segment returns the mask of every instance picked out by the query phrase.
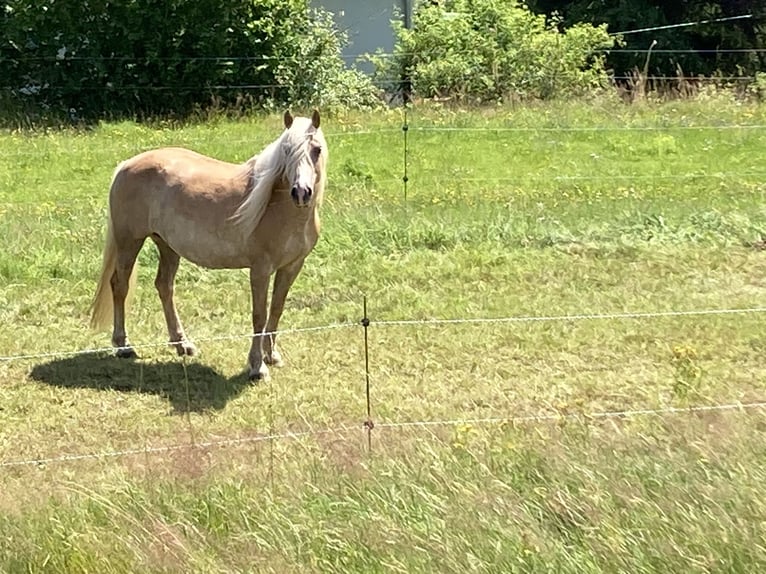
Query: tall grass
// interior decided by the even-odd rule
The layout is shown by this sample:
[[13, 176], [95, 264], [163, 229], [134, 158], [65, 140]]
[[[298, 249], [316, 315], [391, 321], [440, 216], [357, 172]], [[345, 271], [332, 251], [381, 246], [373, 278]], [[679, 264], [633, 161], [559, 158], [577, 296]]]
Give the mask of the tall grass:
[[[718, 96], [714, 99], [628, 106], [600, 101], [466, 111], [433, 106], [408, 112], [408, 198], [403, 195], [403, 116], [399, 111], [327, 119], [331, 171], [321, 239], [290, 295], [283, 328], [358, 322], [363, 295], [369, 298], [373, 451], [366, 449], [362, 327], [286, 334], [281, 344], [288, 365], [265, 384], [250, 385], [242, 373], [247, 347], [249, 328], [247, 275], [238, 271], [208, 271], [183, 263], [178, 280], [179, 309], [192, 338], [203, 339], [201, 356], [183, 363], [164, 347], [147, 347], [137, 362], [119, 362], [105, 353], [0, 361], [0, 462], [188, 444], [196, 447], [104, 458], [0, 467], [0, 572], [476, 571], [481, 572], [754, 572], [766, 564], [762, 499], [765, 413], [753, 410], [592, 421], [588, 412], [757, 401], [765, 399], [761, 314], [499, 324], [383, 326], [380, 320], [520, 316], [761, 307], [766, 293], [764, 182], [765, 107]], [[104, 347], [109, 336], [88, 331], [86, 313], [99, 265], [108, 182], [115, 164], [143, 148], [182, 144], [229, 161], [244, 161], [279, 134], [279, 117], [182, 125], [104, 124], [91, 131], [0, 134], [0, 356]], [[135, 343], [162, 341], [165, 332], [152, 280], [157, 255], [148, 247], [140, 255], [139, 291], [127, 325]], [[398, 427], [399, 422], [504, 418], [567, 414], [546, 422]], [[264, 434], [305, 433], [291, 440], [263, 441]], [[221, 447], [204, 444], [237, 437], [253, 439]]]

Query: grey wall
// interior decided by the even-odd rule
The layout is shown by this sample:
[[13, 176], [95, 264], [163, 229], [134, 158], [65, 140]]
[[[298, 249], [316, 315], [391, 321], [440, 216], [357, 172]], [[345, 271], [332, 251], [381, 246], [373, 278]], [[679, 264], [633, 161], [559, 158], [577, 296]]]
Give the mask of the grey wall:
[[[344, 56], [348, 64], [353, 64], [357, 56], [366, 53], [373, 53], [379, 48], [387, 52], [392, 52], [394, 45], [394, 38], [390, 23], [393, 19], [404, 18], [405, 11], [409, 11], [412, 0], [312, 0], [313, 5], [322, 7], [334, 14], [336, 23], [348, 33], [350, 44], [344, 51]], [[369, 67], [362, 65], [362, 69], [369, 71]]]

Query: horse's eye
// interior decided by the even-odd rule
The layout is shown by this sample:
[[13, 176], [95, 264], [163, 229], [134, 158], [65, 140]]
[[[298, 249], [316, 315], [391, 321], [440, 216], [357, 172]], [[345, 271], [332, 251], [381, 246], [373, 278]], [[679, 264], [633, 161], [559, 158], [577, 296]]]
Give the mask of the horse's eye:
[[321, 149], [323, 149], [319, 146], [318, 146], [311, 148], [311, 157], [313, 162], [317, 162], [321, 153]]

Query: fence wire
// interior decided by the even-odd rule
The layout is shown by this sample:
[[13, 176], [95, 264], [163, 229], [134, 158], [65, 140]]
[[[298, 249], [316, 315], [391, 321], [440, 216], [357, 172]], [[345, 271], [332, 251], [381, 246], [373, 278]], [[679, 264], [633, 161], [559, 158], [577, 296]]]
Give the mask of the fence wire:
[[[101, 347], [78, 350], [49, 351], [37, 353], [23, 354], [0, 356], [0, 363], [6, 363], [19, 360], [27, 360], [53, 358], [57, 357], [87, 355], [105, 353], [121, 350], [126, 350], [130, 348], [135, 350], [142, 349], [166, 347], [175, 344], [166, 340], [136, 344], [132, 344], [128, 347]], [[357, 325], [353, 323], [334, 323], [326, 325], [279, 330], [257, 334], [234, 334], [196, 338], [192, 341], [202, 343], [252, 339], [260, 337], [280, 336], [304, 333], [314, 333], [322, 331], [337, 330], [351, 327]]]
[[[101, 148], [94, 150], [87, 150], [89, 157], [106, 156], [132, 152], [137, 154], [145, 151], [149, 151], [163, 145], [184, 145], [203, 144], [207, 146], [224, 144], [228, 147], [240, 145], [251, 146], [253, 156], [271, 141], [264, 137], [262, 142], [257, 138], [239, 139], [196, 137], [188, 137], [182, 136], [172, 141], [157, 141], [150, 145], [128, 145], [117, 148]], [[33, 150], [16, 150], [3, 154], [0, 161], [7, 158], [82, 154], [84, 150], [70, 145], [66, 147], [53, 147], [47, 148], [39, 147]], [[383, 127], [374, 129], [356, 129], [344, 131], [325, 132], [325, 137], [333, 139], [359, 137], [357, 136], [384, 135], [402, 132], [400, 128], [387, 128]], [[17, 139], [18, 143], [36, 145], [48, 143], [36, 136], [32, 136], [28, 138], [22, 137]]]
[[[591, 321], [645, 319], [758, 314], [766, 312], [766, 307], [746, 308], [677, 310], [592, 313], [553, 315], [536, 315], [489, 318], [476, 317], [468, 318], [450, 318], [379, 320], [369, 320], [368, 325], [372, 328], [423, 326], [466, 325], [525, 323]], [[359, 327], [360, 323], [354, 322], [343, 322], [317, 326], [280, 330], [258, 334], [236, 334], [197, 338], [193, 338], [192, 342], [214, 342], [251, 339], [257, 337], [276, 336], [354, 328]], [[117, 347], [100, 347], [80, 350], [67, 350], [0, 356], [0, 363], [7, 363], [15, 361], [104, 353], [122, 349]], [[150, 342], [132, 345], [132, 349], [140, 349], [166, 347], [172, 344], [165, 340], [161, 342]]]
[[[427, 183], [457, 182], [518, 184], [533, 181], [556, 182], [560, 183], [590, 181], [599, 182], [622, 182], [632, 180], [638, 180], [644, 182], [672, 180], [739, 180], [754, 179], [766, 186], [766, 172], [744, 172], [724, 172], [702, 173], [696, 172], [676, 174], [619, 174], [585, 175], [580, 174], [552, 176], [547, 173], [533, 173], [510, 176], [484, 177], [429, 175], [418, 177], [415, 183], [422, 188]], [[69, 207], [76, 205], [97, 203], [99, 207], [107, 207], [104, 197], [76, 197], [71, 199], [53, 198], [44, 202], [22, 201], [0, 201], [0, 208], [52, 206], [50, 207]], [[39, 184], [48, 187], [78, 183], [85, 185], [102, 185], [94, 183], [92, 179], [69, 179], [59, 181], [41, 180]], [[370, 181], [369, 185], [380, 186], [391, 186], [402, 183], [400, 178], [383, 178]], [[108, 180], [103, 183], [104, 190], [108, 188]], [[31, 184], [26, 182], [22, 185], [26, 188]], [[0, 191], [6, 186], [0, 185]]]
[[[54, 62], [62, 64], [69, 62], [124, 62], [128, 63], [153, 62], [183, 63], [194, 62], [274, 62], [295, 64], [294, 59], [268, 55], [248, 56], [226, 55], [200, 56], [180, 56], [160, 57], [122, 56], [114, 55], [110, 56], [90, 55], [79, 56], [67, 54], [62, 57], [56, 54], [32, 56], [0, 57], [0, 62]], [[699, 49], [659, 48], [654, 49], [625, 47], [615, 47], [611, 48], [598, 48], [596, 52], [609, 53], [628, 53], [697, 54], [721, 54], [766, 53], [766, 48], [761, 47], [741, 48], [703, 48]], [[389, 52], [381, 51], [374, 54], [375, 58], [389, 59], [413, 57], [419, 53], [406, 51]], [[345, 61], [352, 62], [365, 59], [369, 53], [347, 53], [339, 56]], [[616, 32], [612, 34], [628, 34], [667, 29], [661, 26], [660, 28], [646, 28], [630, 31]], [[704, 21], [678, 24], [669, 26], [680, 27], [704, 23]], [[740, 17], [740, 19], [750, 18], [749, 16]]]
[[275, 434], [263, 434], [254, 436], [225, 439], [164, 446], [158, 446], [102, 452], [78, 454], [67, 454], [44, 458], [7, 461], [0, 462], [0, 468], [27, 466], [42, 466], [53, 463], [72, 462], [116, 458], [139, 455], [163, 454], [181, 450], [219, 448], [230, 446], [287, 439], [298, 439], [304, 437], [343, 432], [349, 427], [340, 427], [333, 429], [326, 429], [296, 432], [287, 432]]
[[398, 428], [469, 425], [486, 425], [509, 424], [538, 423], [566, 420], [589, 420], [629, 418], [697, 413], [760, 409], [766, 408], [766, 402], [754, 402], [752, 403], [732, 403], [716, 405], [703, 405], [684, 407], [668, 407], [653, 409], [630, 409], [626, 410], [574, 413], [559, 413], [540, 415], [529, 415], [509, 417], [471, 418], [442, 420], [390, 422], [382, 422], [376, 423], [375, 428], [381, 429], [386, 428], [394, 429]]
[[[616, 126], [495, 126], [473, 127], [408, 125], [408, 132], [435, 133], [467, 132], [488, 133], [531, 133], [562, 132], [566, 133], [615, 132], [691, 131], [766, 130], [766, 124], [705, 124], [701, 125], [677, 125], [643, 126], [628, 125]], [[165, 145], [188, 145], [203, 144], [207, 146], [215, 144], [224, 144], [228, 147], [239, 145], [253, 146], [253, 154], [258, 152], [257, 146], [265, 147], [268, 142], [265, 138], [259, 145], [258, 139], [234, 139], [181, 136], [171, 141], [158, 141], [149, 145], [129, 145], [117, 148], [100, 148], [96, 150], [87, 150], [90, 156], [105, 156], [126, 153], [140, 153]], [[29, 150], [15, 150], [4, 153], [0, 160], [21, 157], [28, 157], [82, 154], [84, 150], [71, 146], [65, 147], [41, 147]], [[331, 132], [326, 132], [325, 136], [330, 139], [397, 134], [403, 133], [401, 128], [376, 128]], [[48, 143], [36, 137], [18, 138], [19, 145], [26, 144], [38, 145]]]
[[717, 131], [726, 130], [759, 130], [766, 129], [766, 124], [707, 124], [703, 125], [676, 125], [654, 126], [542, 126], [529, 127], [525, 126], [468, 127], [446, 126], [410, 126], [410, 131], [421, 132], [551, 132], [632, 132], [687, 130], [713, 130]]
[[345, 425], [336, 427], [296, 432], [273, 433], [208, 441], [129, 449], [75, 454], [64, 454], [47, 457], [0, 461], [0, 468], [7, 468], [31, 466], [42, 467], [53, 464], [112, 459], [141, 455], [159, 455], [180, 451], [201, 450], [266, 442], [272, 443], [279, 440], [294, 440], [324, 435], [341, 434], [352, 432], [367, 433], [373, 429], [426, 428], [440, 426], [474, 425], [531, 424], [566, 420], [579, 421], [591, 421], [607, 419], [627, 419], [640, 417], [691, 414], [710, 412], [741, 412], [766, 408], [766, 402], [755, 402], [751, 403], [733, 403], [713, 405], [700, 405], [685, 407], [666, 407], [654, 409], [636, 409], [582, 413], [569, 413], [538, 415], [528, 415], [488, 418], [473, 418], [393, 422], [385, 421], [372, 424], [369, 420], [354, 426]]
[[753, 14], [743, 14], [741, 15], [702, 20], [690, 21], [680, 23], [657, 26], [620, 31], [611, 33], [612, 36], [623, 35], [628, 35], [655, 31], [659, 31], [673, 29], [696, 26], [714, 23], [722, 23], [748, 19], [753, 19]]
[[[24, 96], [35, 96], [43, 93], [58, 92], [72, 92], [76, 91], [117, 93], [130, 92], [198, 92], [202, 93], [234, 91], [247, 92], [262, 92], [288, 88], [281, 84], [216, 84], [203, 86], [193, 85], [117, 85], [113, 86], [103, 85], [81, 85], [76, 87], [61, 85], [51, 85], [25, 84], [23, 85], [0, 85], [0, 91], [19, 93]], [[756, 80], [757, 76], [749, 75], [707, 76], [683, 75], [648, 75], [646, 79], [652, 81], [672, 82], [702, 84], [724, 82], [732, 82], [749, 83]], [[377, 88], [396, 90], [401, 86], [402, 82], [398, 80], [381, 80], [376, 82]], [[636, 80], [635, 76], [627, 75], [611, 75], [607, 78], [612, 81], [627, 81]], [[552, 79], [567, 80], [574, 78], [572, 74], [561, 73], [550, 76]], [[289, 88], [317, 89], [314, 84], [294, 84]]]

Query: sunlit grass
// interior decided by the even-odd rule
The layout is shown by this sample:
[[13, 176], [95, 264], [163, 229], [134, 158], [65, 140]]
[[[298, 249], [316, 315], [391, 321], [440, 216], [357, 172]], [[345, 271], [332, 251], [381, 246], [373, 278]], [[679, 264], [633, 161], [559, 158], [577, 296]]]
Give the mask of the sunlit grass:
[[[590, 420], [587, 413], [754, 402], [766, 399], [762, 314], [567, 320], [564, 315], [761, 308], [765, 299], [766, 169], [759, 163], [766, 141], [766, 107], [721, 97], [717, 100], [629, 106], [603, 101], [466, 111], [434, 106], [322, 119], [331, 149], [330, 187], [323, 211], [323, 236], [290, 294], [283, 329], [343, 324], [340, 328], [283, 335], [280, 345], [288, 364], [267, 383], [251, 386], [244, 376], [250, 306], [246, 272], [203, 270], [184, 262], [176, 284], [180, 315], [203, 353], [183, 364], [165, 345], [162, 312], [152, 284], [157, 257], [150, 245], [140, 255], [139, 289], [127, 323], [133, 342], [147, 344], [137, 362], [119, 362], [107, 353], [59, 356], [56, 352], [108, 347], [109, 336], [87, 330], [87, 310], [100, 263], [107, 187], [115, 164], [139, 151], [161, 145], [183, 145], [233, 162], [246, 160], [279, 134], [278, 116], [182, 125], [102, 124], [88, 131], [4, 132], [0, 139], [0, 356], [54, 354], [0, 362], [0, 462], [210, 443], [214, 446], [34, 465], [0, 466], [0, 571], [134, 572], [355, 571], [755, 572], [766, 563], [762, 464], [765, 422], [761, 410]], [[368, 298], [372, 452], [367, 452], [362, 303]], [[384, 320], [549, 317], [550, 321], [392, 326]], [[398, 423], [469, 420], [475, 423], [399, 428]], [[264, 435], [327, 431], [270, 443]], [[405, 200], [403, 130], [409, 124]], [[543, 422], [497, 423], [543, 416]], [[239, 436], [243, 444], [219, 444]]]

